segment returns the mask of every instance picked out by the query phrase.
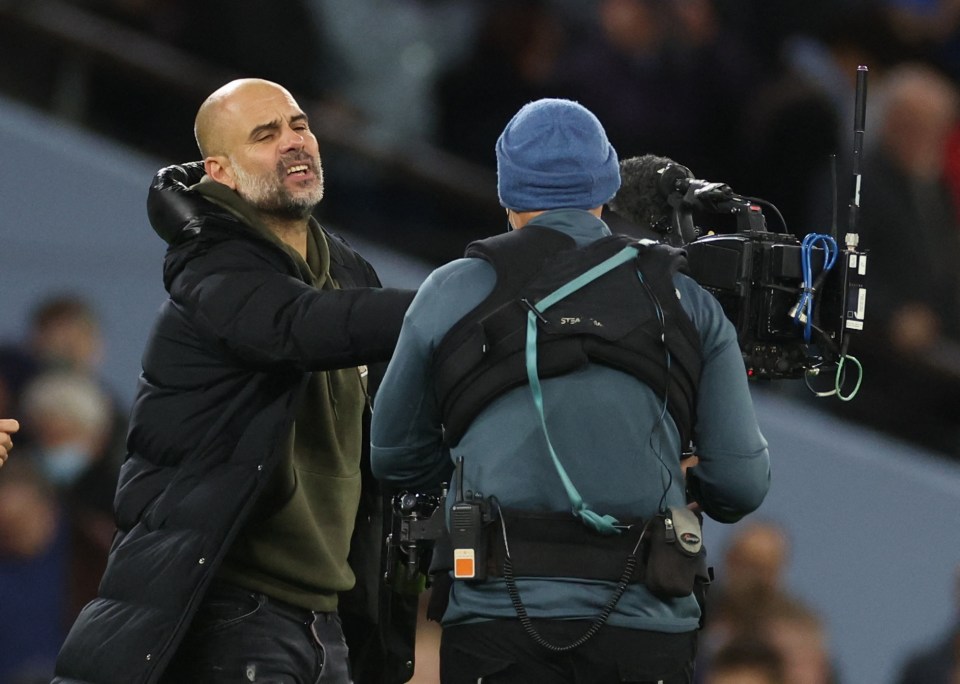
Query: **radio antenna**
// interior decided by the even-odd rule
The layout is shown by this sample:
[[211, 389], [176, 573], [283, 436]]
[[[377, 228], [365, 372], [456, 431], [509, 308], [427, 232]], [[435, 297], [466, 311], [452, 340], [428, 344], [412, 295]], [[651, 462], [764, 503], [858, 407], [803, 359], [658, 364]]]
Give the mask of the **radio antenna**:
[[[861, 239], [858, 233], [861, 190], [861, 168], [865, 122], [868, 68], [862, 65], [857, 67], [856, 93], [854, 119], [854, 138], [852, 168], [853, 172], [853, 183], [847, 230], [844, 241], [848, 251], [844, 282], [845, 300], [840, 354], [841, 364], [848, 358], [847, 352], [850, 344], [850, 335], [845, 333], [862, 331], [865, 315], [865, 304], [866, 288], [863, 279], [866, 269], [866, 254], [857, 251]], [[838, 369], [837, 396], [846, 401], [856, 395], [856, 390], [846, 399], [840, 394], [840, 366]], [[859, 367], [859, 362], [853, 360]]]
[[857, 69], [854, 121], [853, 170], [852, 196], [849, 211], [847, 230], [845, 241], [848, 249], [855, 250], [859, 243], [859, 219], [861, 184], [861, 163], [862, 159], [865, 122], [868, 67], [861, 65]]
[[838, 204], [838, 168], [837, 153], [830, 154], [831, 188], [831, 216], [830, 235], [836, 241], [839, 235], [838, 220], [839, 209]]

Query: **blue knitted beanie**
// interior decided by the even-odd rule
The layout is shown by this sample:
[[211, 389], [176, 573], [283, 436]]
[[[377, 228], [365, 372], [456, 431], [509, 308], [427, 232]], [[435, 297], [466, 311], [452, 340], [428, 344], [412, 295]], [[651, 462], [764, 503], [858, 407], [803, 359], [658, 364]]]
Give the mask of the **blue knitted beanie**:
[[597, 117], [577, 102], [561, 99], [540, 99], [523, 106], [505, 127], [496, 144], [499, 200], [502, 206], [518, 211], [528, 211], [567, 208], [590, 209], [601, 206], [614, 196], [620, 185], [618, 157]]

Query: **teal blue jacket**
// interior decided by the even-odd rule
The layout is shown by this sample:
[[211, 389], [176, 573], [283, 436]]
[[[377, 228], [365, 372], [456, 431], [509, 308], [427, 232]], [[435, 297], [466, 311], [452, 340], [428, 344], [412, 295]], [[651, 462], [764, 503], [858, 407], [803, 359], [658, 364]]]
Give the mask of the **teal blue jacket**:
[[[375, 476], [396, 486], [414, 488], [433, 486], [450, 473], [450, 459], [464, 456], [464, 488], [496, 496], [502, 507], [531, 510], [570, 511], [570, 502], [548, 452], [538, 415], [527, 385], [498, 397], [481, 412], [449, 454], [442, 449], [442, 425], [431, 376], [432, 354], [449, 329], [492, 291], [496, 277], [492, 266], [481, 258], [456, 260], [434, 271], [422, 285], [406, 315], [398, 344], [374, 406], [371, 460]], [[659, 396], [632, 376], [605, 366], [590, 365], [576, 372], [542, 381], [546, 423], [563, 468], [593, 511], [621, 518], [650, 518], [662, 506], [685, 506], [685, 489], [680, 464], [680, 437]], [[687, 276], [677, 275], [674, 283], [681, 302], [700, 334], [703, 360], [694, 433], [700, 464], [694, 469], [700, 481], [701, 505], [708, 516], [731, 523], [757, 508], [769, 489], [770, 467], [767, 444], [758, 427], [735, 331], [715, 299]], [[519, 592], [531, 618], [590, 619], [597, 615], [614, 590], [613, 582], [530, 578], [518, 580]], [[609, 620], [612, 625], [674, 633], [696, 630], [701, 613], [693, 596], [663, 601], [638, 584], [629, 586]], [[443, 622], [449, 624], [516, 616], [502, 578], [476, 584], [455, 581]], [[554, 210], [540, 215], [529, 224], [562, 231], [582, 245], [611, 234], [605, 223], [584, 210]]]

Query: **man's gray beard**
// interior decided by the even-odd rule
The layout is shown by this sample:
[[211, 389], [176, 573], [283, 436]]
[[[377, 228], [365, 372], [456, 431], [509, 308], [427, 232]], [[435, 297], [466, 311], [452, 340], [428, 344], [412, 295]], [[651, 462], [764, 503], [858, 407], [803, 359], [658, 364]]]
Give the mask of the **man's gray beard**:
[[285, 162], [278, 162], [275, 174], [249, 174], [231, 158], [237, 186], [235, 191], [252, 206], [263, 213], [285, 219], [306, 219], [324, 196], [323, 170], [319, 158], [315, 158], [309, 163], [317, 176], [319, 182], [311, 189], [302, 191], [294, 195], [288, 190], [283, 181], [286, 176]]

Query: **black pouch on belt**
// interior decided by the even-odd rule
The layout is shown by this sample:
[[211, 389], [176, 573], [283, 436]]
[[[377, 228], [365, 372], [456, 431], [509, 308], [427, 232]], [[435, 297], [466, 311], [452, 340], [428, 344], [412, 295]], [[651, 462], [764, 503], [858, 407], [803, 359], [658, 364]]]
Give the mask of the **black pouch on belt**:
[[687, 596], [693, 592], [696, 579], [705, 569], [705, 550], [703, 546], [700, 522], [696, 514], [687, 508], [669, 507], [666, 512], [651, 520], [648, 532], [648, 551], [644, 583], [650, 592], [661, 598], [673, 598]]

